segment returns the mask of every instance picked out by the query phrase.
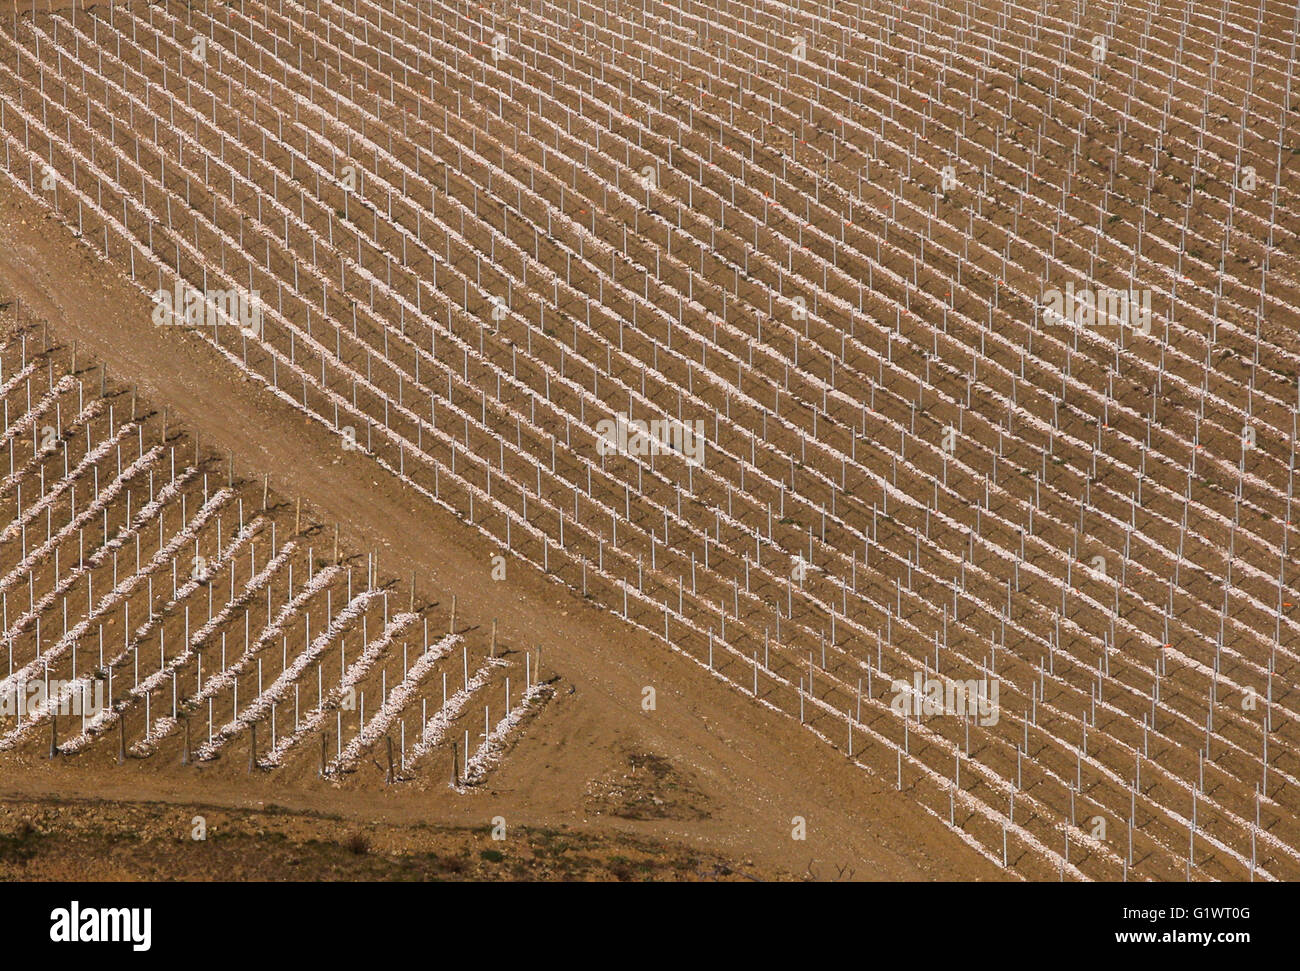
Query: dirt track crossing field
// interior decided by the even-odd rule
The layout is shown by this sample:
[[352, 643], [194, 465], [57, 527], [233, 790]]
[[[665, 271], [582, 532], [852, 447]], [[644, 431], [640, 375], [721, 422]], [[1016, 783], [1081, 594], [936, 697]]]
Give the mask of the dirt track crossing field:
[[[139, 767], [114, 765], [103, 743], [65, 753], [86, 771], [222, 779], [229, 799], [243, 792], [258, 724], [269, 777], [318, 806], [348, 794], [368, 806], [425, 798], [448, 814], [479, 795], [450, 788], [454, 741], [473, 787], [544, 823], [629, 806], [633, 825], [797, 875], [811, 856], [854, 858], [870, 876], [1103, 880], [1294, 879], [1300, 872], [1293, 492], [1299, 377], [1296, 10], [1281, 3], [864, 5], [681, 3], [241, 3], [163, 4], [18, 15], [0, 33], [0, 129], [6, 168], [0, 286], [17, 334], [47, 332], [65, 374], [75, 347], [141, 391], [162, 448], [164, 406], [198, 462], [257, 507], [261, 474], [269, 473], [282, 535], [313, 536], [300, 583], [338, 522], [345, 555], [323, 559], [322, 592], [352, 563], [382, 595], [317, 644], [331, 619], [278, 619], [270, 596], [227, 703], [182, 770], [170, 696], [124, 716]], [[257, 326], [173, 318], [154, 294], [255, 298]], [[36, 773], [52, 729], [39, 711], [10, 747]], [[352, 672], [342, 633], [372, 608], [357, 645], [399, 623]], [[223, 578], [231, 606], [256, 575], [257, 557]], [[651, 419], [672, 446], [615, 433]], [[196, 662], [217, 627], [195, 640], [194, 705], [207, 705]], [[372, 706], [348, 725], [337, 707], [365, 693]], [[12, 337], [5, 376], [27, 367]]]

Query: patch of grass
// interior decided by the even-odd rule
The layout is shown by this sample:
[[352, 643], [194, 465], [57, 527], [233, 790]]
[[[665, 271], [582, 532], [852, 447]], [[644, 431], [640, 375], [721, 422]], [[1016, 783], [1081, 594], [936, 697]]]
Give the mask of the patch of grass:
[[14, 833], [0, 834], [0, 862], [24, 863], [36, 856], [39, 850], [38, 845], [42, 834], [28, 821], [23, 821]]
[[452, 856], [441, 856], [437, 861], [439, 866], [445, 871], [452, 874], [463, 874], [466, 868], [466, 864], [464, 860], [458, 857]]

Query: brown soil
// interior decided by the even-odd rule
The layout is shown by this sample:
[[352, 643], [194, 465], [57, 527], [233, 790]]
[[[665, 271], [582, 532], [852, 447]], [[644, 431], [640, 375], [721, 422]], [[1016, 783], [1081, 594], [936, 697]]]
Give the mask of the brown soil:
[[[297, 812], [332, 812], [345, 818], [331, 833], [337, 841], [366, 821], [436, 819], [448, 825], [481, 825], [498, 813], [527, 825], [611, 832], [613, 816], [592, 805], [591, 789], [628, 771], [630, 753], [651, 753], [691, 775], [691, 806], [706, 805], [708, 817], [619, 823], [619, 832], [713, 852], [738, 866], [749, 859], [766, 874], [806, 872], [810, 860], [852, 865], [859, 879], [998, 879], [1000, 873], [894, 790], [892, 780], [843, 769], [843, 758], [787, 719], [759, 709], [652, 640], [525, 569], [513, 566], [505, 584], [491, 583], [489, 562], [476, 532], [421, 501], [363, 458], [340, 452], [336, 438], [222, 366], [207, 345], [179, 331], [152, 327], [148, 302], [47, 214], [5, 189], [0, 191], [0, 291], [49, 321], [52, 334], [107, 364], [111, 377], [138, 384], [141, 394], [170, 403], [174, 420], [199, 433], [204, 444], [234, 454], [236, 473], [254, 479], [269, 470], [274, 490], [303, 498], [304, 512], [325, 523], [340, 523], [342, 540], [354, 549], [379, 551], [381, 563], [401, 577], [413, 570], [442, 602], [457, 594], [464, 614], [483, 626], [497, 617], [503, 644], [543, 650], [543, 675], [559, 674], [574, 693], [561, 693], [496, 772], [489, 792], [462, 797], [435, 783], [418, 792], [382, 789], [382, 775], [375, 771], [357, 792], [315, 781], [308, 766], [293, 781], [250, 779], [232, 764], [186, 770], [151, 759], [103, 768], [55, 766], [31, 753], [0, 780], [0, 794], [16, 799], [40, 790], [52, 800], [90, 793], [101, 799], [246, 806], [271, 802]], [[641, 688], [658, 686], [657, 711], [641, 711]], [[793, 816], [808, 820], [807, 842], [791, 840]]]
[[[441, 513], [219, 361], [204, 341], [149, 326], [147, 305], [23, 201], [7, 276], [32, 307], [200, 434], [345, 531], [350, 549], [375, 550], [393, 575], [432, 576], [438, 604], [457, 592], [477, 629], [498, 616], [514, 658], [538, 645], [561, 693], [530, 724], [491, 786], [543, 739], [553, 744], [561, 798], [521, 781], [522, 805], [642, 814], [675, 801], [708, 811], [691, 832], [723, 820], [717, 797], [789, 819], [783, 800], [815, 778], [849, 840], [863, 772], [835, 754], [805, 761], [806, 732], [745, 709], [745, 700], [612, 617], [633, 583], [632, 621], [667, 638], [668, 603], [680, 600], [672, 644], [700, 661], [723, 620], [718, 675], [759, 699], [799, 719], [821, 646], [809, 726], [837, 747], [867, 670], [865, 729], [885, 737], [852, 752], [885, 802], [905, 728], [886, 709], [886, 673], [941, 665], [948, 676], [972, 677], [996, 656], [1005, 718], [989, 727], [938, 717], [913, 736], [906, 789], [927, 812], [946, 816], [960, 774], [964, 813], [952, 825], [995, 854], [1016, 788], [1015, 826], [1038, 841], [1017, 875], [1055, 877], [1054, 857], [1096, 812], [1112, 835], [1070, 857], [1092, 877], [1119, 879], [1124, 826], [1139, 831], [1133, 865], [1143, 878], [1182, 879], [1193, 787], [1203, 793], [1188, 875], [1245, 879], [1259, 816], [1271, 875], [1297, 873], [1300, 723], [1295, 716], [1293, 613], [1295, 526], [1287, 497], [1296, 372], [1294, 145], [1281, 97], [1292, 12], [1274, 3], [1245, 72], [1251, 11], [1238, 4], [1215, 35], [1213, 10], [1180, 25], [1142, 10], [1045, 13], [1046, 30], [995, 4], [878, 19], [847, 8], [747, 12], [689, 0], [612, 23], [565, 2], [512, 11], [500, 22], [473, 5], [437, 7], [441, 25], [412, 44], [378, 7], [306, 9], [303, 25], [264, 5], [194, 15], [230, 53], [202, 71], [190, 64], [167, 6], [150, 8], [122, 63], [121, 97], [114, 65], [91, 83], [25, 34], [6, 49], [5, 92], [33, 111], [31, 58], [41, 59], [62, 225], [83, 227], [66, 180], [81, 171], [87, 244], [112, 248], [117, 275], [148, 239], [144, 281], [174, 268], [197, 287], [198, 264], [283, 296], [283, 314], [242, 364], [296, 399], [299, 360], [303, 408], [323, 418], [351, 391], [350, 420], [404, 437], [403, 448], [380, 436], [376, 457], [436, 490], [460, 513]], [[682, 392], [714, 429], [705, 484], [674, 458], [592, 464], [592, 409], [681, 411]], [[1155, 287], [1157, 332], [1119, 341], [1037, 325], [1038, 294], [1086, 266], [1097, 285]], [[586, 591], [588, 563], [599, 562], [586, 604], [512, 562], [504, 585], [488, 581], [488, 558], [514, 522], [512, 551]], [[151, 198], [125, 218], [134, 250], [109, 237], [95, 192], [108, 180]], [[138, 113], [167, 125], [167, 100], [208, 153], [175, 150], [132, 121]], [[444, 417], [438, 436], [389, 405], [427, 391]], [[667, 757], [663, 786], [632, 785], [630, 758]], [[362, 181], [354, 188], [331, 176], [356, 134]], [[1236, 156], [1280, 185], [1237, 192]], [[482, 39], [499, 26], [515, 31], [503, 57], [483, 58]], [[311, 790], [312, 759], [298, 758], [276, 777]], [[806, 550], [818, 567], [794, 590], [785, 562]], [[341, 788], [368, 792], [377, 769], [364, 761]], [[124, 175], [86, 176], [87, 160], [116, 156]], [[496, 292], [514, 292], [511, 315], [487, 328]], [[953, 463], [936, 446], [950, 422], [963, 431]], [[645, 164], [662, 177], [654, 194], [626, 184]], [[1261, 725], [1245, 694], [1267, 692], [1275, 719]], [[1094, 63], [1083, 41], [1104, 30], [1111, 54]], [[1214, 251], [1229, 212], [1235, 235], [1220, 267]], [[74, 21], [37, 24], [87, 46]], [[802, 326], [771, 295], [807, 300]], [[788, 40], [809, 27], [808, 56], [791, 59]], [[957, 185], [935, 191], [945, 162], [958, 163]], [[658, 711], [641, 712], [639, 690], [658, 687]], [[470, 483], [499, 504], [475, 515]], [[334, 45], [359, 31], [394, 41]], [[936, 54], [961, 25], [953, 63]], [[1242, 459], [1243, 422], [1260, 435]], [[1262, 740], [1270, 774], [1259, 806]]]
[[526, 826], [492, 835], [492, 826], [441, 826], [424, 823], [353, 822], [337, 814], [293, 811], [271, 804], [260, 810], [238, 810], [215, 806], [61, 798], [58, 802], [12, 799], [0, 803], [0, 878], [9, 881], [145, 880], [299, 881], [554, 880], [690, 880], [793, 879], [794, 873], [757, 867], [751, 860], [743, 871], [730, 859], [672, 843], [631, 834]]

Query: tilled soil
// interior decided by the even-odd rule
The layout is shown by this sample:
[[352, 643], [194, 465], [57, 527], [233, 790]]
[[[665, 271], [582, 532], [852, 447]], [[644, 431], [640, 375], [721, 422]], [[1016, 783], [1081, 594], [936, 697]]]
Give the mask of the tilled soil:
[[[173, 419], [218, 451], [233, 453], [236, 475], [256, 480], [267, 470], [277, 494], [303, 497], [303, 515], [340, 526], [341, 542], [354, 550], [375, 550], [396, 575], [418, 572], [423, 597], [446, 604], [455, 592], [466, 621], [482, 632], [497, 617], [503, 646], [542, 650], [542, 678], [561, 674], [564, 687], [495, 773], [488, 791], [461, 797], [448, 789], [449, 757], [411, 785], [384, 788], [382, 773], [370, 765], [349, 777], [346, 791], [316, 779], [313, 759], [300, 760], [272, 779], [250, 778], [240, 757], [183, 769], [171, 757], [50, 765], [38, 741], [7, 760], [0, 791], [15, 798], [35, 787], [52, 799], [61, 793], [132, 802], [148, 791], [167, 804], [209, 799], [242, 806], [259, 801], [348, 815], [359, 822], [411, 818], [484, 826], [497, 813], [549, 827], [612, 823], [589, 804], [591, 787], [629, 771], [625, 752], [652, 753], [683, 767], [706, 800], [708, 819], [635, 825], [635, 832], [710, 848], [737, 866], [750, 859], [770, 873], [804, 874], [811, 859], [852, 866], [859, 879], [998, 879], [999, 871], [894, 790], [892, 780], [845, 767], [841, 757], [786, 719], [763, 711], [664, 649], [663, 645], [526, 569], [511, 566], [507, 581], [494, 583], [477, 534], [453, 517], [410, 496], [400, 483], [354, 454], [339, 451], [336, 438], [222, 367], [205, 344], [176, 329], [161, 333], [149, 323], [148, 302], [35, 206], [0, 190], [0, 287], [6, 300], [20, 296], [62, 342], [77, 341], [80, 354], [107, 363], [111, 377], [138, 385], [141, 394], [170, 404]], [[642, 687], [659, 686], [657, 711], [641, 711]], [[807, 819], [807, 841], [793, 840], [791, 818]], [[338, 824], [331, 836], [343, 841], [361, 822]]]
[[[181, 244], [278, 294], [282, 319], [252, 351], [213, 334], [229, 358], [327, 422], [341, 395], [373, 456], [438, 495], [489, 540], [470, 540], [480, 564], [495, 542], [550, 573], [641, 626], [810, 728], [885, 780], [900, 746], [898, 787], [994, 855], [1010, 826], [1040, 844], [1022, 873], [1048, 877], [1062, 836], [1092, 875], [1119, 877], [1118, 835], [1078, 848], [1079, 814], [1139, 829], [1136, 865], [1146, 877], [1179, 878], [1192, 815], [1206, 841], [1194, 866], [1214, 877], [1242, 878], [1254, 858], [1254, 817], [1272, 844], [1264, 865], [1289, 874], [1296, 862], [1294, 652], [1270, 649], [1270, 627], [1292, 633], [1294, 596], [1274, 581], [1293, 544], [1287, 452], [1294, 378], [1294, 224], [1264, 194], [1239, 193], [1221, 163], [1237, 145], [1262, 170], [1295, 165], [1286, 125], [1267, 117], [1280, 102], [1287, 11], [1271, 8], [1247, 77], [1242, 26], [1195, 23], [1189, 70], [1164, 93], [1161, 67], [1184, 64], [1187, 22], [1086, 20], [1109, 37], [1111, 59], [1096, 67], [1079, 44], [1014, 12], [981, 8], [954, 65], [933, 58], [926, 15], [865, 24], [851, 9], [815, 15], [808, 59], [783, 49], [809, 16], [689, 3], [622, 22], [555, 3], [511, 18], [520, 45], [480, 63], [484, 11], [441, 4], [427, 55], [400, 19], [384, 46], [354, 39], [385, 27], [376, 9], [306, 11], [305, 35], [279, 11], [224, 10], [209, 21], [224, 54], [210, 92], [165, 60], [179, 48], [173, 11], [151, 7], [120, 85], [149, 99], [162, 87], [218, 166], [175, 158], [168, 143], [133, 135], [93, 86], [52, 75], [59, 168], [84, 169], [97, 152], [125, 156], [126, 186], [154, 199], [152, 222], [122, 209], [129, 233], [149, 241], [158, 273], [183, 272]], [[1039, 289], [1085, 264], [1096, 281], [1122, 287], [1127, 265], [1169, 300], [1154, 338], [1109, 340], [1035, 326]], [[592, 463], [584, 413], [633, 402], [682, 416], [683, 389], [708, 426], [716, 460], [695, 476], [677, 461]], [[999, 673], [1006, 716], [990, 727], [941, 718], [909, 731], [886, 711], [886, 670], [941, 667], [949, 677]], [[444, 425], [437, 436], [412, 416], [422, 361]], [[335, 452], [320, 469], [380, 486], [374, 466]], [[338, 179], [339, 148], [327, 138], [359, 141], [360, 185]], [[1218, 224], [1230, 209], [1240, 221], [1231, 258], [1212, 265]], [[89, 27], [51, 17], [34, 27], [79, 49]], [[1249, 314], [1268, 235], [1268, 322]], [[445, 304], [452, 345], [411, 309]], [[1257, 83], [1263, 106], [1246, 101], [1239, 141], [1227, 108]], [[1281, 710], [1262, 725], [1246, 711], [1253, 691]], [[657, 177], [656, 193], [626, 181], [633, 158]], [[939, 195], [932, 178], [944, 161], [958, 162], [956, 184]], [[172, 255], [152, 243], [163, 193]], [[785, 560], [805, 552], [816, 565], [792, 585]], [[965, 37], [971, 11], [929, 14]], [[954, 424], [965, 438], [950, 460], [936, 444]], [[1252, 795], [1268, 743], [1273, 787]], [[1237, 467], [1244, 421], [1260, 440]], [[409, 64], [430, 73], [429, 94], [410, 83]], [[502, 319], [488, 296], [514, 294]], [[580, 24], [581, 52], [558, 28]], [[65, 184], [61, 221], [75, 224]]]

